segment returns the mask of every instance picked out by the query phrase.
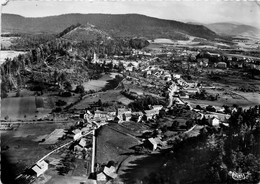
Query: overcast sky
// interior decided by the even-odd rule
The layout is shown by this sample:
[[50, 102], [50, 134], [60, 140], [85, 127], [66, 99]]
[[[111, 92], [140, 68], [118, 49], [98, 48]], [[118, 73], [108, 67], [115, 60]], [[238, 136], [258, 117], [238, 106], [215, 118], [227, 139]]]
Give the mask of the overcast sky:
[[203, 23], [228, 22], [233, 22], [251, 25], [260, 28], [260, 2], [253, 1], [235, 0], [234, 1], [228, 0], [203, 0], [199, 1], [195, 0], [154, 0], [150, 1], [146, 0], [80, 0], [82, 1], [64, 0], [55, 1], [51, 0], [37, 1], [32, 0], [28, 1], [18, 0], [11, 0], [6, 6], [2, 6], [2, 13], [12, 13], [21, 15], [27, 17], [39, 17], [71, 13], [81, 13], [85, 14], [90, 13], [109, 13], [114, 14], [137, 13], [159, 18], [183, 21], [183, 22], [192, 21]]

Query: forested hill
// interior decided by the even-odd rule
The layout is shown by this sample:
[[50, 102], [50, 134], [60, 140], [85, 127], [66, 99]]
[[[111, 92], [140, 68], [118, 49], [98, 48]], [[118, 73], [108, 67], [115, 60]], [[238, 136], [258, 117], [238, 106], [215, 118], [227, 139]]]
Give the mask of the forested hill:
[[92, 24], [96, 26], [100, 29], [107, 32], [113, 36], [125, 37], [127, 36], [131, 37], [136, 36], [144, 36], [150, 39], [161, 38], [184, 39], [184, 34], [201, 37], [209, 39], [213, 39], [218, 36], [216, 33], [201, 25], [193, 25], [171, 20], [167, 20], [155, 18], [137, 14], [70, 14], [66, 14], [57, 16], [53, 16], [38, 18], [31, 18], [23, 17], [18, 15], [10, 14], [2, 14], [2, 32], [17, 33], [55, 33], [55, 34], [59, 33], [71, 25], [79, 23], [83, 25]]

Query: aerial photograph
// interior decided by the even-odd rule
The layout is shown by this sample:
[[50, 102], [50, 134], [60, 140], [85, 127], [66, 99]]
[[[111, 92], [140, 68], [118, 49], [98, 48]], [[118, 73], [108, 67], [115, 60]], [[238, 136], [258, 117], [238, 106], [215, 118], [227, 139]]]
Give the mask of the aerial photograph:
[[0, 184], [234, 184], [260, 184], [260, 1], [223, 1], [219, 0], [193, 1], [156, 0], [152, 1], [124, 1], [88, 0], [40, 1], [36, 0], [24, 1], [10, 0], [1, 5], [1, 47], [0, 56], [1, 80], [0, 142], [1, 146], [0, 169]]

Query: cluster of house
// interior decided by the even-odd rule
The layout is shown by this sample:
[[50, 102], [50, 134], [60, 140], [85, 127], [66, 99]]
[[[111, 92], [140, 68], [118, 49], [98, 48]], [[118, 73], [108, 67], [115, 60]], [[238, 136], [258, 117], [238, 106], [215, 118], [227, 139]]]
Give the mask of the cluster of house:
[[163, 107], [162, 105], [153, 105], [155, 106], [150, 106], [150, 110], [145, 110], [143, 114], [143, 112], [132, 112], [131, 109], [123, 108], [119, 108], [115, 111], [104, 111], [96, 110], [93, 115], [91, 112], [87, 111], [88, 112], [84, 114], [84, 119], [90, 122], [97, 123], [95, 124], [102, 125], [107, 124], [107, 122], [112, 121], [116, 121], [119, 123], [125, 122], [126, 121], [135, 120], [136, 122], [140, 122], [142, 119], [144, 115], [148, 118], [146, 119], [153, 119], [157, 114], [158, 116], [159, 112]]
[[[80, 159], [89, 160], [90, 160], [91, 151], [92, 149], [91, 144], [87, 138], [84, 137], [82, 138], [78, 141], [77, 140], [77, 144], [74, 145], [73, 149], [76, 154], [76, 158]], [[84, 151], [87, 154], [83, 154]]]
[[208, 67], [209, 65], [209, 61], [210, 61], [209, 57], [221, 58], [221, 57], [227, 62], [222, 61], [214, 63], [213, 67], [218, 68], [224, 69], [228, 67], [227, 63], [231, 64], [230, 65], [230, 66], [238, 68], [245, 68], [243, 67], [250, 68], [254, 68], [260, 70], [260, 58], [254, 58], [242, 56], [237, 55], [233, 56], [232, 54], [226, 56], [226, 58], [225, 60], [225, 56], [222, 56], [219, 54], [207, 52], [205, 53], [201, 53], [202, 56], [204, 55], [208, 55], [206, 57], [201, 57], [196, 59], [197, 61], [196, 66], [198, 65], [202, 67]]
[[172, 90], [174, 89], [174, 93], [171, 95], [175, 95], [177, 93], [183, 98], [189, 98], [189, 95], [192, 94], [200, 93], [201, 91], [200, 86], [199, 88], [198, 82], [188, 82], [183, 79], [184, 78], [179, 77], [175, 77], [174, 80], [174, 87], [173, 89], [171, 85], [170, 90]]
[[[224, 122], [230, 118], [230, 115], [224, 113], [225, 109], [223, 108], [214, 107], [216, 110], [216, 112], [206, 113], [202, 113], [201, 110], [195, 109], [191, 106], [191, 104], [182, 100], [183, 99], [188, 98], [188, 94], [192, 93], [196, 93], [196, 92], [200, 93], [200, 88], [198, 88], [198, 84], [197, 82], [191, 83], [186, 82], [185, 80], [180, 77], [181, 78], [177, 78], [168, 89], [171, 102], [169, 108], [173, 103], [173, 102], [178, 105], [182, 105], [189, 106], [190, 109], [195, 111], [200, 114], [198, 119], [201, 119], [206, 118], [210, 125], [214, 126], [218, 126], [221, 124], [228, 126], [228, 124]], [[182, 88], [188, 93], [183, 96], [179, 94], [180, 88]], [[205, 107], [204, 110], [206, 107], [205, 105]]]
[[204, 113], [199, 113], [198, 119], [201, 120], [204, 118], [205, 118], [207, 122], [208, 120], [208, 124], [214, 127], [219, 127], [220, 125], [221, 124], [227, 127], [229, 126], [229, 124], [225, 122], [230, 118], [230, 115], [226, 114], [216, 113], [208, 113], [202, 114]]

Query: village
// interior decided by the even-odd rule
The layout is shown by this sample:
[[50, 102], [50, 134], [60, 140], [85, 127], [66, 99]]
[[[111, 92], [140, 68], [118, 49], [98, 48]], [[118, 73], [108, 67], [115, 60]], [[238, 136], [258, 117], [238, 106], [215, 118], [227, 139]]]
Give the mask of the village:
[[[37, 182], [45, 173], [54, 168], [65, 174], [71, 171], [71, 166], [61, 163], [72, 157], [79, 160], [84, 160], [84, 169], [78, 172], [98, 183], [105, 183], [111, 180], [118, 181], [118, 172], [121, 160], [110, 158], [97, 158], [99, 155], [99, 130], [107, 126], [123, 135], [136, 139], [138, 144], [134, 146], [134, 153], [145, 154], [157, 154], [162, 150], [171, 147], [173, 142], [182, 140], [188, 137], [197, 136], [202, 129], [209, 127], [217, 129], [221, 127], [228, 128], [230, 115], [238, 110], [238, 105], [232, 102], [234, 95], [238, 104], [237, 96], [242, 96], [231, 90], [239, 89], [238, 86], [224, 90], [220, 83], [204, 82], [208, 75], [216, 75], [220, 73], [224, 76], [228, 73], [237, 72], [246, 68], [259, 70], [260, 62], [249, 58], [241, 58], [227, 57], [207, 52], [184, 51], [176, 57], [172, 52], [160, 53], [133, 50], [131, 57], [136, 59], [132, 60], [125, 56], [115, 56], [111, 58], [101, 59], [94, 53], [92, 64], [104, 67], [107, 73], [111, 72], [124, 77], [115, 88], [107, 91], [96, 91], [82, 96], [80, 101], [72, 105], [65, 111], [55, 113], [55, 121], [72, 121], [72, 127], [65, 129], [56, 129], [48, 135], [38, 137], [39, 144], [54, 145], [61, 140], [65, 144], [57, 146], [51, 151], [17, 177], [18, 183]], [[15, 130], [19, 128], [19, 123], [11, 123], [6, 122], [1, 124], [2, 130]], [[105, 97], [107, 93], [119, 94], [124, 99], [110, 103], [111, 99]], [[50, 115], [37, 120], [38, 122], [51, 121]], [[137, 126], [141, 127], [136, 134], [127, 132]], [[99, 160], [106, 160], [108, 163], [100, 163]], [[56, 155], [56, 158], [48, 157], [52, 154]], [[218, 62], [211, 62], [212, 58]], [[58, 155], [63, 155], [62, 160]], [[108, 145], [112, 148], [116, 145]], [[87, 100], [93, 98], [91, 102]], [[227, 91], [231, 94], [229, 97]], [[33, 121], [30, 123], [38, 123]]]

